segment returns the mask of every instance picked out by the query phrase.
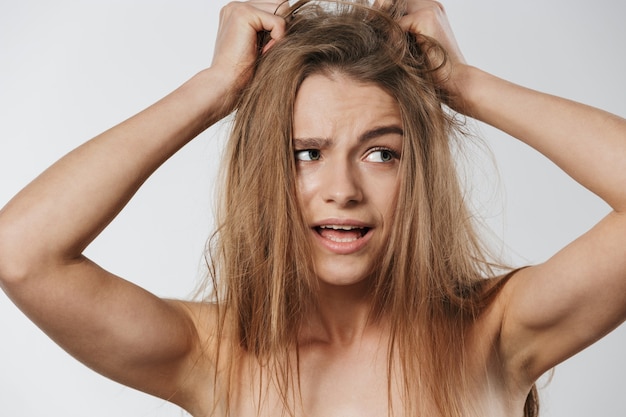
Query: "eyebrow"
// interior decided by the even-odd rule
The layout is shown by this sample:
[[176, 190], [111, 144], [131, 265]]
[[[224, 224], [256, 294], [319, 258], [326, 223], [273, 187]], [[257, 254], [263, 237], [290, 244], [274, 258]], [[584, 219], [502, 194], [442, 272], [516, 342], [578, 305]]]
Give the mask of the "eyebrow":
[[361, 142], [366, 142], [375, 138], [391, 134], [396, 134], [402, 136], [404, 135], [404, 131], [400, 126], [394, 125], [387, 126], [383, 126], [374, 128], [365, 132], [359, 136], [358, 141]]
[[[393, 134], [404, 136], [404, 131], [399, 125], [389, 125], [387, 126], [380, 126], [366, 131], [358, 137], [358, 142], [361, 143], [369, 141], [382, 136]], [[308, 138], [294, 138], [293, 141], [298, 148], [307, 149], [323, 149], [329, 147], [332, 143], [332, 139], [328, 138], [322, 138], [310, 137]]]

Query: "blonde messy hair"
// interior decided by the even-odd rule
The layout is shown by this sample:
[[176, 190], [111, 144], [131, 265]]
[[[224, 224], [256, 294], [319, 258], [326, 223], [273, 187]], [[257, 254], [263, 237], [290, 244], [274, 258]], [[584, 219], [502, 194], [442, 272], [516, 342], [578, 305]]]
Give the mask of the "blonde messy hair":
[[[447, 101], [434, 76], [434, 70], [445, 61], [445, 53], [434, 40], [405, 34], [396, 22], [404, 12], [404, 1], [386, 2], [384, 10], [368, 7], [365, 1], [335, 2], [329, 7], [317, 2], [303, 0], [288, 8], [286, 36], [258, 59], [252, 79], [240, 98], [229, 143], [222, 209], [218, 216], [219, 228], [210, 245], [211, 272], [216, 304], [219, 308], [218, 342], [224, 334], [235, 334], [236, 347], [253, 355], [279, 391], [288, 413], [293, 415], [298, 394], [298, 366], [292, 361], [304, 312], [315, 303], [316, 285], [308, 243], [308, 231], [297, 202], [296, 175], [292, 137], [294, 100], [304, 79], [311, 75], [339, 73], [357, 81], [378, 85], [399, 102], [405, 138], [401, 163], [401, 184], [389, 245], [373, 269], [372, 319], [386, 318], [391, 325], [388, 364], [388, 387], [391, 394], [393, 377], [400, 383], [404, 415], [424, 415], [423, 404], [435, 405], [441, 416], [462, 416], [470, 414], [469, 383], [465, 371], [468, 360], [463, 342], [468, 329], [500, 288], [504, 279], [486, 279], [496, 276], [476, 234], [458, 180], [450, 144], [455, 124], [442, 105]], [[538, 408], [534, 387], [526, 401], [525, 417], [536, 417]], [[229, 370], [232, 381], [235, 358], [217, 368]], [[259, 384], [269, 381], [259, 377]]]

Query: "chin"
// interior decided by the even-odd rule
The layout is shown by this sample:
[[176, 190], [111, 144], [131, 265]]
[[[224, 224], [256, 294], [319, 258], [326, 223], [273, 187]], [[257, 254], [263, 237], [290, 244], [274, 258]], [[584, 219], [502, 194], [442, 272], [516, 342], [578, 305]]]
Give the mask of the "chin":
[[329, 286], [345, 287], [363, 284], [369, 281], [369, 269], [365, 270], [361, 273], [352, 269], [343, 273], [336, 270], [332, 271], [324, 271], [323, 268], [317, 272], [317, 277], [320, 283]]

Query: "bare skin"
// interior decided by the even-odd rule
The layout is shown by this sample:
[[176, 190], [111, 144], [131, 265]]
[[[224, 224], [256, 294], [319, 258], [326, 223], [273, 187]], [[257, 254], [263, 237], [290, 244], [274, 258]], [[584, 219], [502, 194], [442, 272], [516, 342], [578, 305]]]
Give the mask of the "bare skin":
[[[13, 301], [57, 343], [90, 367], [114, 380], [176, 403], [197, 417], [211, 415], [215, 349], [205, 343], [215, 333], [211, 323], [212, 308], [207, 305], [161, 299], [97, 266], [82, 255], [84, 249], [120, 211], [146, 178], [176, 151], [231, 110], [231, 98], [248, 82], [245, 70], [255, 58], [257, 31], [268, 30], [276, 42], [284, 36], [284, 21], [273, 14], [280, 1], [252, 1], [227, 5], [223, 10], [213, 64], [153, 106], [77, 148], [38, 177], [0, 211], [0, 285]], [[457, 110], [492, 125], [543, 153], [573, 178], [608, 203], [613, 211], [600, 223], [542, 264], [518, 272], [471, 330], [467, 354], [474, 360], [470, 373], [475, 382], [475, 406], [485, 416], [521, 416], [522, 405], [533, 382], [546, 371], [602, 337], [626, 319], [626, 171], [626, 121], [599, 110], [516, 86], [466, 64], [457, 46], [442, 7], [434, 1], [411, 0], [409, 13], [399, 22], [409, 32], [426, 34], [439, 40], [451, 55], [448, 64], [440, 73]], [[310, 416], [379, 416], [387, 413], [386, 324], [367, 322], [367, 297], [361, 285], [362, 273], [335, 275], [328, 271], [321, 279], [325, 307], [300, 331], [302, 400], [298, 414]], [[373, 224], [386, 217], [382, 204], [372, 204], [366, 181], [369, 169], [380, 169], [379, 154], [365, 153], [351, 141], [372, 127], [372, 120], [358, 119], [364, 123], [358, 131], [344, 132], [334, 124], [326, 132], [304, 132], [301, 136], [330, 136], [337, 146], [321, 149], [334, 170], [342, 170], [344, 180], [333, 198], [312, 193], [300, 203], [334, 208], [324, 219], [337, 219], [357, 207]], [[257, 372], [253, 360], [243, 352], [231, 352], [241, 365], [233, 415], [254, 415], [256, 395], [251, 383]], [[261, 415], [276, 416], [282, 405], [271, 391]], [[300, 169], [301, 189], [328, 176], [310, 177]], [[387, 117], [393, 125], [394, 111], [388, 106], [371, 118]], [[394, 133], [374, 139], [393, 149]], [[319, 262], [336, 262], [320, 248]], [[320, 78], [316, 90], [337, 80]], [[352, 85], [348, 92], [363, 94], [362, 85]], [[382, 169], [394, 169], [386, 161]], [[306, 126], [305, 119], [296, 128]]]

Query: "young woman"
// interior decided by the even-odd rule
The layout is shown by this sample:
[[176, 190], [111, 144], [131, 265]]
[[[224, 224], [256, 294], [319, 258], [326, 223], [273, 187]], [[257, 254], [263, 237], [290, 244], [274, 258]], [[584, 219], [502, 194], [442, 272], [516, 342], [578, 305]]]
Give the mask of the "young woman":
[[[610, 114], [510, 84], [464, 63], [439, 3], [416, 1], [378, 4], [374, 9], [297, 3], [292, 9], [277, 1], [233, 3], [223, 9], [213, 65], [156, 104], [68, 154], [17, 195], [0, 213], [0, 275], [3, 288], [16, 304], [63, 348], [97, 371], [122, 383], [176, 403], [194, 415], [347, 415], [536, 416], [535, 381], [546, 371], [600, 338], [624, 320], [626, 314], [624, 172], [626, 122]], [[208, 248], [214, 295], [197, 303], [161, 299], [100, 268], [81, 253], [118, 213], [147, 177], [188, 141], [236, 108], [218, 229]], [[543, 264], [498, 275], [478, 238], [456, 176], [450, 141], [456, 123], [442, 104], [512, 135], [547, 156], [573, 178], [606, 201], [614, 209], [603, 221]]]

